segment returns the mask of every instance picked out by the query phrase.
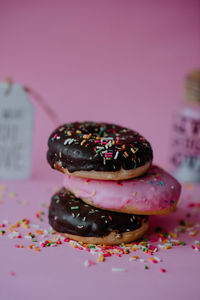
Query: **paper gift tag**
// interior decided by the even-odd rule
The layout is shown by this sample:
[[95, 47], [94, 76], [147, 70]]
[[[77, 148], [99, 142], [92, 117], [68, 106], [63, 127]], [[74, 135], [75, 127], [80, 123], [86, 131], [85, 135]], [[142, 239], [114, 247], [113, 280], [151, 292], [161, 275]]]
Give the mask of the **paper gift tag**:
[[33, 128], [33, 107], [23, 87], [18, 84], [14, 83], [2, 82], [0, 85], [0, 179], [20, 179], [29, 177], [31, 173], [31, 163]]

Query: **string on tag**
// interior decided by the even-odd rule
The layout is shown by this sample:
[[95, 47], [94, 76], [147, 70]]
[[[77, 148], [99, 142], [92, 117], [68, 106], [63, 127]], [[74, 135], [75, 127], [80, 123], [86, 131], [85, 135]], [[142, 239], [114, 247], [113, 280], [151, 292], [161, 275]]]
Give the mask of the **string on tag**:
[[[51, 119], [55, 126], [58, 126], [60, 123], [59, 118], [52, 108], [48, 105], [41, 95], [33, 89], [29, 87], [25, 86], [23, 86], [24, 89], [40, 106], [49, 117]], [[12, 87], [13, 82], [11, 78], [9, 76], [5, 81], [7, 82], [8, 86], [5, 92], [6, 95], [9, 94], [10, 91]]]
[[58, 126], [60, 123], [59, 119], [57, 115], [54, 111], [45, 101], [36, 91], [31, 88], [24, 86], [25, 91], [30, 95], [32, 96], [35, 101], [39, 104], [44, 111], [49, 117], [56, 126]]
[[7, 87], [5, 91], [5, 95], [9, 94], [10, 91], [12, 86], [12, 80], [9, 76], [8, 78], [5, 79], [7, 80], [5, 80], [7, 84]]

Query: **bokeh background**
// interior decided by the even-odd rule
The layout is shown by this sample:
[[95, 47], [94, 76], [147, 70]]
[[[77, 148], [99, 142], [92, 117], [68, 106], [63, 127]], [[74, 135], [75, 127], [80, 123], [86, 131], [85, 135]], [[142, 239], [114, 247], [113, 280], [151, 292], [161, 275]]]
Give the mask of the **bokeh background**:
[[[22, 0], [0, 0], [0, 81], [4, 80], [8, 75], [16, 81], [37, 91], [54, 110], [59, 117], [60, 123], [79, 120], [92, 120], [114, 122], [133, 128], [143, 134], [153, 145], [155, 161], [162, 165], [167, 165], [173, 113], [184, 98], [183, 87], [184, 76], [192, 69], [200, 66], [200, 0], [194, 0], [131, 0], [36, 0], [32, 1]], [[46, 178], [57, 179], [62, 175], [50, 169], [46, 162], [47, 138], [55, 126], [37, 103], [33, 100], [35, 107], [35, 129], [33, 149], [33, 178]]]

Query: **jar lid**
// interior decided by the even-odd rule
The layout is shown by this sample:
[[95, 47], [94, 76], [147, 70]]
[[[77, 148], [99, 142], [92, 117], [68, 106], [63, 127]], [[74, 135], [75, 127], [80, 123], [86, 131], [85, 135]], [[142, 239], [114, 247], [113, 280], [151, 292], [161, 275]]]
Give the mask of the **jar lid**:
[[186, 99], [189, 101], [198, 103], [199, 105], [200, 103], [200, 69], [195, 69], [197, 70], [194, 70], [190, 73], [188, 74], [186, 78], [185, 83]]

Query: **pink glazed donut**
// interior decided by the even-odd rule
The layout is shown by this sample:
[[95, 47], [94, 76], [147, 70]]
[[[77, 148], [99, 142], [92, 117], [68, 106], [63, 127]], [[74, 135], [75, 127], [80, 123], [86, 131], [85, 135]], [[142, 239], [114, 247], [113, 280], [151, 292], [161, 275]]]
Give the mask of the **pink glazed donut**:
[[171, 213], [175, 209], [181, 192], [181, 186], [179, 182], [169, 174], [162, 169], [156, 166], [152, 166], [146, 174], [140, 177], [128, 180], [118, 181], [104, 181], [89, 179], [65, 175], [64, 186], [77, 196], [75, 197], [80, 197], [83, 201], [91, 205], [107, 210], [115, 211], [133, 214], [158, 215]]

